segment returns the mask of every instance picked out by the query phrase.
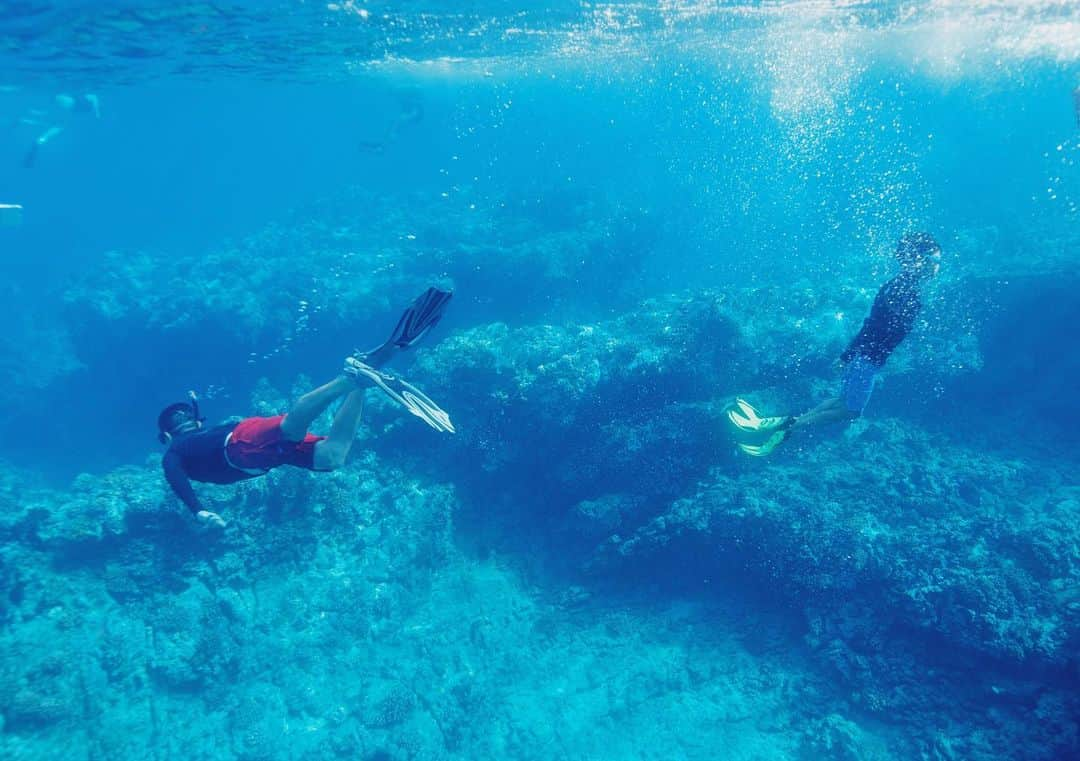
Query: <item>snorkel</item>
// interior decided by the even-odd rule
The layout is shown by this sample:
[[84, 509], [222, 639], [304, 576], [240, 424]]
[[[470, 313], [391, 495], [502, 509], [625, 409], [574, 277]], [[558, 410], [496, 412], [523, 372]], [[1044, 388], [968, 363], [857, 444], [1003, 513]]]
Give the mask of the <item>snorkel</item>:
[[190, 405], [192, 410], [194, 421], [195, 422], [200, 425], [205, 421], [204, 417], [200, 416], [199, 411], [198, 394], [193, 390], [189, 390], [188, 395]]
[[[158, 421], [159, 434], [158, 439], [163, 444], [169, 444], [176, 435], [191, 432], [198, 429], [206, 419], [199, 414], [198, 396], [194, 390], [188, 392], [188, 402], [176, 403], [165, 408], [159, 416]], [[177, 423], [177, 418], [181, 419]]]

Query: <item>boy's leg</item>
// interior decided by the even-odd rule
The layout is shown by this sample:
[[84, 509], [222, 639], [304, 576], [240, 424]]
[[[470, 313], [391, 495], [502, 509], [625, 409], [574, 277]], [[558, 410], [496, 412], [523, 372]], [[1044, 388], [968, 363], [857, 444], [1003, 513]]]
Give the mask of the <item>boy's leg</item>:
[[358, 429], [363, 406], [363, 390], [355, 388], [346, 398], [336, 414], [328, 437], [315, 444], [313, 456], [313, 466], [315, 470], [334, 470], [344, 465]]
[[858, 413], [853, 413], [847, 410], [843, 401], [839, 396], [827, 400], [805, 413], [796, 417], [791, 426], [792, 429], [800, 429], [820, 425], [848, 421], [858, 416]]
[[827, 400], [806, 413], [797, 417], [792, 425], [793, 429], [836, 423], [846, 423], [860, 416], [872, 394], [878, 368], [870, 360], [860, 356], [853, 359], [845, 368], [842, 380], [840, 395]]
[[283, 438], [290, 441], [302, 441], [314, 420], [337, 399], [357, 389], [356, 382], [349, 377], [340, 376], [332, 381], [303, 395], [290, 410], [280, 424]]

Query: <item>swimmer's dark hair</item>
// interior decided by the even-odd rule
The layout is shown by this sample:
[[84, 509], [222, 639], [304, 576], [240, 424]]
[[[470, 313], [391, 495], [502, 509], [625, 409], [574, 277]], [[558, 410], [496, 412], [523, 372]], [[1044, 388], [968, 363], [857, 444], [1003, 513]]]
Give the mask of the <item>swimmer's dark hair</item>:
[[164, 408], [158, 416], [158, 437], [162, 444], [167, 444], [178, 431], [191, 429], [198, 421], [197, 413], [192, 404], [184, 403], [176, 403]]
[[905, 233], [898, 243], [895, 256], [900, 263], [905, 266], [919, 262], [941, 251], [941, 247], [933, 236], [926, 232]]

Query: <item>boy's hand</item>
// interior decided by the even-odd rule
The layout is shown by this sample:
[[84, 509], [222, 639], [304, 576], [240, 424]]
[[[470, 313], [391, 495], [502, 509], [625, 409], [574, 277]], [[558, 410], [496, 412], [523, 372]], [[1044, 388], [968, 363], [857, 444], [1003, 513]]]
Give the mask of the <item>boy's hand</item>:
[[197, 520], [204, 525], [211, 525], [219, 528], [223, 528], [226, 526], [226, 522], [217, 514], [210, 511], [203, 510], [198, 512], [196, 516]]

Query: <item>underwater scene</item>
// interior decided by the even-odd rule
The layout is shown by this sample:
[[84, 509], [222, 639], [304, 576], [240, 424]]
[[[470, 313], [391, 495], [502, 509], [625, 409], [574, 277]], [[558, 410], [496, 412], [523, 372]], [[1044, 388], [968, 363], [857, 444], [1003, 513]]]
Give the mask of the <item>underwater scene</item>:
[[961, 761], [1080, 759], [1080, 3], [1057, 0], [608, 0], [362, 0], [314, 1], [0, 0], [0, 759], [360, 759], [645, 759]]

